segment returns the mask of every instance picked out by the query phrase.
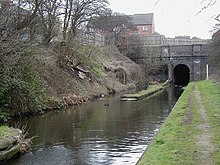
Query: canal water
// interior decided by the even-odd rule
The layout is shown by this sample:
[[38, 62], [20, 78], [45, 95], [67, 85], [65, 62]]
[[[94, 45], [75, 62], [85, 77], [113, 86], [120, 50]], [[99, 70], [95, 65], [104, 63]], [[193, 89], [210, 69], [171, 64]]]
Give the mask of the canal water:
[[169, 87], [158, 94], [146, 99], [138, 101], [120, 101], [120, 97], [118, 96], [111, 97], [86, 103], [76, 108], [69, 108], [65, 110], [48, 113], [41, 116], [32, 116], [34, 117], [20, 119], [14, 122], [29, 127], [29, 137], [35, 137], [33, 140], [33, 149], [28, 153], [12, 160], [7, 163], [13, 165], [131, 165], [136, 163], [164, 122], [176, 102], [182, 91], [176, 91], [174, 87]]

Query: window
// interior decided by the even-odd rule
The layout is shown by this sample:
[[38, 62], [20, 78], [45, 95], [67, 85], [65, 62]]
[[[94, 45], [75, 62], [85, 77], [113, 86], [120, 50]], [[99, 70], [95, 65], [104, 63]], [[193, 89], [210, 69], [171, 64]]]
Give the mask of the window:
[[149, 31], [148, 30], [148, 26], [143, 26], [143, 32]]

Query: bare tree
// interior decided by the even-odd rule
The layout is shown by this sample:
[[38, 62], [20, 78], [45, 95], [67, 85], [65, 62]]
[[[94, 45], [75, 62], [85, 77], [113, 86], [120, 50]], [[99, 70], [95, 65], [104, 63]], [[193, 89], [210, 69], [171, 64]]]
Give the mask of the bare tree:
[[29, 27], [34, 22], [36, 17], [37, 17], [37, 12], [39, 8], [39, 7], [43, 0], [35, 0], [31, 1], [27, 0], [20, 1], [22, 0], [15, 0], [11, 1], [7, 0], [2, 0], [0, 3], [0, 35], [2, 40], [9, 39], [7, 38], [14, 37], [20, 32], [18, 31], [21, 31]]
[[[216, 2], [219, 0], [202, 0], [200, 3], [204, 6], [197, 12], [196, 16], [197, 15], [201, 13], [205, 10], [206, 10], [212, 6], [216, 5]], [[216, 24], [211, 31], [211, 32], [215, 32], [220, 29], [220, 13], [216, 14], [218, 15], [214, 15], [213, 14], [212, 19], [214, 19], [218, 22]]]
[[59, 21], [59, 17], [60, 17], [62, 13], [61, 12], [62, 1], [60, 0], [44, 0], [44, 2], [40, 5], [39, 9], [39, 13], [41, 22], [43, 37], [43, 43], [47, 44], [51, 43], [50, 42], [53, 38], [57, 34], [59, 30], [59, 26], [60, 22]]
[[201, 3], [202, 4], [204, 4], [202, 8], [197, 14], [197, 15], [201, 13], [201, 11], [202, 13], [204, 9], [205, 10], [210, 7], [216, 4], [217, 0], [202, 0]]
[[218, 79], [219, 82], [220, 78], [219, 80], [220, 73], [219, 75], [220, 67], [220, 30], [218, 30], [213, 36], [212, 41], [209, 45], [209, 63], [211, 66], [211, 73], [213, 74], [214, 78]]
[[123, 36], [119, 37], [117, 42], [117, 46], [120, 52], [125, 55], [131, 59], [136, 62], [137, 58], [138, 59], [142, 56], [143, 52], [143, 43], [142, 39], [139, 35], [133, 34], [126, 34]]
[[220, 14], [216, 16], [215, 19], [217, 22], [211, 31], [214, 32], [218, 31], [220, 28]]
[[120, 41], [124, 38], [128, 39], [127, 38], [128, 32], [132, 31], [136, 29], [132, 21], [132, 18], [129, 16], [123, 14], [117, 13], [113, 13], [110, 11], [105, 15], [98, 17], [94, 17], [90, 22], [89, 26], [91, 26], [103, 32], [107, 35], [108, 38], [114, 38], [115, 42], [115, 45], [121, 45]]
[[63, 39], [65, 42], [67, 35], [68, 29], [70, 24], [70, 20], [73, 12], [73, 5], [74, 1], [72, 0], [65, 0], [64, 3], [64, 16], [63, 25], [63, 29], [62, 33], [63, 35]]
[[144, 60], [144, 63], [146, 72], [148, 75], [156, 73], [161, 70], [162, 66], [162, 63], [160, 55], [161, 55], [161, 51], [160, 47], [153, 47], [147, 46], [149, 47], [144, 47], [143, 51], [143, 55], [142, 56]]
[[78, 29], [82, 29], [82, 28], [86, 27], [86, 25], [92, 17], [101, 15], [105, 13], [108, 2], [107, 0], [77, 0], [73, 2], [73, 11], [70, 20], [70, 33], [74, 38], [77, 34], [78, 33]]

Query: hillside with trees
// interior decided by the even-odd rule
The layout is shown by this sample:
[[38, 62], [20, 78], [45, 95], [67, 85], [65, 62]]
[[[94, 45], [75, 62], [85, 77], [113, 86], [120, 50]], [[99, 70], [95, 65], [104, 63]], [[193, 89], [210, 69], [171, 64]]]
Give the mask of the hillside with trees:
[[5, 121], [14, 116], [21, 116], [25, 114], [31, 114], [42, 113], [46, 110], [60, 108], [71, 105], [76, 105], [93, 98], [118, 92], [137, 86], [139, 82], [142, 82], [143, 74], [141, 67], [120, 53], [116, 47], [112, 45], [103, 45], [85, 44], [81, 34], [87, 29], [87, 25], [90, 19], [96, 16], [106, 15], [108, 2], [105, 0], [92, 0], [82, 1], [68, 0], [64, 1], [56, 0], [53, 1], [47, 0], [22, 1], [18, 0], [3, 0], [0, 4], [0, 96], [0, 117], [1, 121]]

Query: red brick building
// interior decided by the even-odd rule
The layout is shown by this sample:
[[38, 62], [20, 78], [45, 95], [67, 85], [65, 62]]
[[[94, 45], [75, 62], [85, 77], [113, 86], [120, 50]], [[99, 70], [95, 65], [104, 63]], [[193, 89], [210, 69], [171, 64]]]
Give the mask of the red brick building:
[[143, 36], [147, 36], [152, 35], [155, 33], [154, 18], [154, 17], [153, 13], [149, 13], [145, 14], [136, 14], [129, 16], [132, 18], [133, 22], [137, 29], [137, 33]]

